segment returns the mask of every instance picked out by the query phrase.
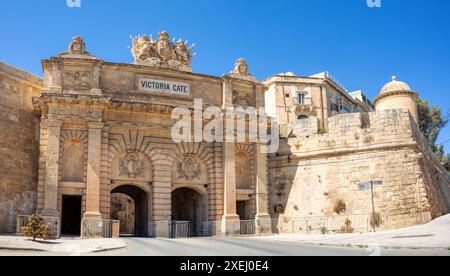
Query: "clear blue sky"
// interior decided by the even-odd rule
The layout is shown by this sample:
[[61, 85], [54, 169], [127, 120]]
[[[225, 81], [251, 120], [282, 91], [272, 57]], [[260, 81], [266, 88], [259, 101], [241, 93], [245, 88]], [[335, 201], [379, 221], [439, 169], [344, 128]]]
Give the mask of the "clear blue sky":
[[[450, 83], [450, 0], [382, 0], [382, 7], [378, 9], [367, 8], [366, 0], [198, 0], [191, 1], [161, 0], [81, 0], [82, 7], [71, 9], [66, 6], [66, 0], [17, 0], [0, 2], [0, 60], [42, 76], [40, 59], [49, 57], [65, 50], [72, 36], [83, 35], [90, 52], [108, 61], [131, 63], [132, 59], [128, 48], [131, 34], [155, 34], [161, 30], [166, 30], [173, 36], [195, 42], [198, 54], [193, 63], [194, 72], [219, 75], [229, 71], [238, 57], [246, 57], [253, 73], [259, 79], [281, 72], [292, 71], [300, 75], [307, 75], [323, 71], [329, 71], [350, 90], [362, 89], [373, 99], [381, 87], [394, 75], [406, 82], [434, 105], [440, 105], [444, 113], [450, 109], [449, 89]], [[450, 127], [443, 131], [439, 141], [450, 139]], [[445, 145], [450, 150], [450, 142]]]

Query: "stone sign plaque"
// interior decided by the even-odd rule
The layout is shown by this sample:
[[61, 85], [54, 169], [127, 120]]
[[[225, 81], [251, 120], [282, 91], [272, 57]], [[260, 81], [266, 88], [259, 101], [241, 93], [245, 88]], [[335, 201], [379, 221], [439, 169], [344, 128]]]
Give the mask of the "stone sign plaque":
[[149, 92], [155, 93], [175, 95], [186, 96], [190, 96], [190, 85], [185, 83], [178, 82], [174, 82], [162, 80], [151, 79], [141, 78], [139, 81], [139, 90]]

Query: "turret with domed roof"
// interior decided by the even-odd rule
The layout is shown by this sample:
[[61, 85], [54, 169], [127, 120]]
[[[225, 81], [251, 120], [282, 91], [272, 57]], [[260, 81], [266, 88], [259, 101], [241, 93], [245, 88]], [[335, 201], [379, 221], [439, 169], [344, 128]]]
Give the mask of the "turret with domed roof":
[[377, 111], [393, 109], [406, 109], [408, 110], [417, 122], [418, 119], [417, 102], [419, 97], [417, 92], [413, 91], [408, 84], [397, 80], [396, 76], [392, 76], [392, 81], [386, 84], [381, 90], [379, 94], [375, 99], [375, 105]]

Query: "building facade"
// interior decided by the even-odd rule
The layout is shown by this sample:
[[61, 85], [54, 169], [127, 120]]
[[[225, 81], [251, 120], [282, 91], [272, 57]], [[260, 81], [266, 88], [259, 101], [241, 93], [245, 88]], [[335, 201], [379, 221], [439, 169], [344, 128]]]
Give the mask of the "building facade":
[[[2, 111], [0, 141], [0, 232], [14, 233], [20, 225], [20, 217], [36, 213], [55, 220], [62, 235], [79, 235], [82, 223], [91, 222], [98, 227], [111, 220], [120, 220], [122, 235], [153, 236], [155, 222], [181, 221], [191, 223], [191, 235], [203, 235], [209, 226], [217, 230], [213, 233], [234, 234], [243, 226], [255, 229], [254, 233], [289, 232], [307, 232], [312, 229], [340, 227], [344, 222], [327, 223], [336, 217], [366, 222], [376, 214], [383, 218], [377, 221], [377, 228], [390, 229], [422, 223], [450, 212], [450, 183], [448, 175], [430, 151], [417, 127], [416, 93], [406, 84], [395, 79], [383, 88], [374, 105], [361, 91], [350, 93], [326, 72], [305, 78], [291, 73], [276, 75], [261, 82], [252, 77], [245, 59], [239, 59], [232, 71], [219, 77], [193, 73], [191, 65], [192, 49], [183, 41], [172, 42], [167, 33], [161, 31], [157, 38], [141, 36], [132, 39], [133, 64], [106, 62], [87, 52], [82, 37], [74, 37], [67, 51], [42, 61], [44, 79], [0, 63], [0, 107]], [[220, 117], [230, 108], [262, 108], [280, 124], [281, 143], [278, 152], [267, 154], [262, 150], [265, 144], [248, 138], [243, 141], [209, 141], [195, 138], [182, 142], [174, 139], [173, 128], [180, 122], [174, 112], [181, 107], [189, 111], [188, 125], [194, 126], [191, 135], [206, 128], [213, 118], [196, 117], [195, 99], [202, 99], [201, 111], [217, 106]], [[245, 119], [247, 127], [243, 130], [232, 123], [234, 133], [250, 137], [250, 124]], [[367, 183], [377, 184], [373, 198], [365, 188]], [[226, 116], [221, 131], [231, 119]]]
[[403, 228], [427, 222], [450, 212], [450, 182], [448, 173], [431, 151], [424, 137], [418, 128], [417, 107], [418, 94], [410, 89], [407, 84], [399, 81], [395, 78], [384, 86], [375, 100], [376, 112], [357, 112], [338, 115], [328, 118], [327, 131], [317, 132], [319, 121], [315, 118], [307, 118], [290, 125], [288, 136], [282, 142], [278, 153], [270, 155], [269, 172], [271, 216], [277, 218], [282, 232], [317, 232], [338, 231], [348, 220], [356, 231]]
[[276, 118], [280, 126], [286, 126], [297, 123], [300, 120], [311, 118], [317, 119], [319, 128], [324, 130], [328, 129], [328, 118], [341, 114], [345, 114], [357, 112], [369, 112], [374, 111], [374, 106], [361, 91], [349, 94], [347, 90], [334, 78], [330, 74], [326, 72], [307, 77], [301, 77], [289, 72], [290, 73], [279, 74], [265, 80], [264, 83], [268, 88], [265, 95], [266, 101], [266, 111], [269, 116]]
[[109, 220], [118, 214], [111, 211], [111, 204], [116, 206], [118, 202], [110, 202], [114, 194], [123, 194], [133, 199], [136, 206], [135, 235], [148, 236], [150, 222], [174, 220], [192, 222], [194, 234], [201, 231], [203, 221], [222, 221], [225, 232], [229, 223], [241, 219], [268, 219], [267, 156], [259, 153], [259, 145], [254, 143], [221, 143], [217, 142], [175, 143], [171, 136], [171, 129], [177, 121], [170, 116], [176, 107], [186, 107], [193, 110], [193, 99], [202, 99], [205, 106], [216, 106], [222, 108], [241, 106], [264, 107], [264, 86], [250, 76], [245, 61], [239, 60], [232, 72], [221, 77], [190, 73], [190, 52], [182, 42], [171, 44], [167, 33], [162, 32], [156, 41], [142, 36], [133, 41], [134, 65], [105, 62], [86, 52], [83, 40], [76, 36], [69, 47], [69, 51], [43, 61], [44, 77], [42, 95], [33, 99], [35, 112], [40, 118], [40, 150], [37, 192], [37, 211], [46, 217], [60, 217], [62, 234], [77, 234], [81, 220]]

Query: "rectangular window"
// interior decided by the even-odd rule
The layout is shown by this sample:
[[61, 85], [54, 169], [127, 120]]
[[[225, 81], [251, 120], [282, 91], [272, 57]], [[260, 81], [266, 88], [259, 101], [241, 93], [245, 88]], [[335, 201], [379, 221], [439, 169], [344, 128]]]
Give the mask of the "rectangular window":
[[306, 98], [304, 93], [298, 93], [298, 103], [301, 105], [305, 105], [306, 102], [305, 101]]
[[339, 110], [343, 110], [348, 113], [351, 113], [351, 109], [350, 106], [343, 102], [345, 101], [341, 100], [339, 102]]
[[351, 109], [347, 104], [343, 104], [343, 108], [342, 108], [345, 112], [350, 113], [351, 113]]
[[339, 111], [339, 108], [337, 104], [333, 103], [331, 103], [331, 111]]

